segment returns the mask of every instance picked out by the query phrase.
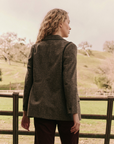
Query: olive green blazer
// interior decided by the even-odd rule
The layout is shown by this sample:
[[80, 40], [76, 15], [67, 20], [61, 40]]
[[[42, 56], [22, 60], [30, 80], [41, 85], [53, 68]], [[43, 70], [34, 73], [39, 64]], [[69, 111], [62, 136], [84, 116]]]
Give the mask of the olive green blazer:
[[76, 67], [77, 63], [77, 48], [75, 44], [67, 41], [60, 36], [58, 35], [49, 35], [44, 39], [40, 42], [32, 46], [30, 54], [28, 60], [27, 71], [25, 79], [24, 93], [23, 102], [23, 111], [27, 111], [27, 115], [30, 117], [35, 117], [47, 119], [60, 120], [67, 120], [65, 121], [73, 120], [73, 114], [78, 113], [79, 117], [79, 119], [81, 119], [80, 108], [80, 100], [78, 95], [77, 84], [77, 71]]

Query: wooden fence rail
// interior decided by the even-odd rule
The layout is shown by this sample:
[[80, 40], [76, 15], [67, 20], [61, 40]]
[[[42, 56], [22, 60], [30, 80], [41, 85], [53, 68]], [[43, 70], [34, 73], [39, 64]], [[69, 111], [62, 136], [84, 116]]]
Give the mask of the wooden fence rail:
[[[110, 139], [114, 139], [114, 134], [111, 134], [111, 123], [113, 119], [114, 121], [114, 116], [112, 114], [113, 109], [113, 105], [114, 97], [113, 96], [110, 96], [106, 97], [80, 97], [80, 100], [83, 101], [107, 101], [107, 115], [99, 115], [87, 114], [83, 114], [81, 115], [82, 119], [99, 119], [106, 120], [106, 130], [105, 134], [96, 134], [90, 133], [92, 134], [86, 133], [81, 133], [80, 132], [79, 137], [88, 138], [100, 138], [104, 139], [104, 144], [110, 144]], [[20, 94], [15, 92], [12, 94], [0, 94], [0, 97], [9, 98], [13, 98], [13, 111], [0, 111], [0, 115], [14, 116], [13, 117], [13, 130], [0, 130], [0, 134], [4, 134], [13, 135], [13, 144], [18, 144], [18, 136], [21, 135], [34, 135], [34, 131], [30, 131], [30, 132], [18, 130], [18, 117], [23, 115], [23, 113], [18, 111], [19, 102], [19, 98], [23, 98], [23, 95], [18, 95]], [[59, 133], [55, 133], [55, 136], [59, 136]]]

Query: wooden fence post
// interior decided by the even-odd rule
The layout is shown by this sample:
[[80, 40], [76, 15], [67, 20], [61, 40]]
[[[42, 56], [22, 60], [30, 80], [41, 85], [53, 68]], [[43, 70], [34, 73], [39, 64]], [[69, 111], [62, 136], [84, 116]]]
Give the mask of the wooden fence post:
[[106, 133], [105, 138], [104, 144], [109, 144], [110, 143], [110, 139], [111, 125], [112, 116], [113, 104], [113, 96], [109, 96], [108, 99], [107, 111], [107, 115], [106, 128], [106, 132], [105, 135]]
[[18, 99], [19, 93], [15, 92], [13, 94], [13, 144], [18, 144]]

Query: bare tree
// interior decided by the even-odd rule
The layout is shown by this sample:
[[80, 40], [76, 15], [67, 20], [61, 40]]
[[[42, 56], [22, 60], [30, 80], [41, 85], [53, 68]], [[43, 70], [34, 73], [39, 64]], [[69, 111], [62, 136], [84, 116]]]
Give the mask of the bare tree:
[[1, 54], [4, 58], [6, 62], [7, 61], [10, 65], [11, 64], [10, 62], [11, 56], [12, 58], [11, 51], [12, 53], [11, 49], [14, 44], [14, 43], [17, 39], [17, 34], [13, 33], [9, 32], [11, 33], [7, 32], [9, 33], [5, 33], [0, 36], [0, 56]]
[[114, 51], [114, 41], [106, 41], [103, 46], [103, 50], [109, 52], [113, 53]]
[[11, 60], [16, 62], [20, 62], [24, 63], [24, 66], [26, 62], [27, 64], [27, 60], [29, 53], [30, 49], [33, 44], [34, 43], [29, 40], [28, 44], [26, 41], [26, 38], [19, 38], [18, 39], [17, 34], [13, 33], [9, 33], [11, 32], [3, 34], [0, 37], [0, 58], [4, 58], [6, 62], [7, 61], [10, 65], [11, 61], [10, 63]]
[[89, 49], [93, 46], [86, 41], [85, 42], [81, 42], [78, 46], [79, 47], [83, 50], [84, 50], [88, 57], [90, 57], [90, 56], [87, 50], [89, 47]]

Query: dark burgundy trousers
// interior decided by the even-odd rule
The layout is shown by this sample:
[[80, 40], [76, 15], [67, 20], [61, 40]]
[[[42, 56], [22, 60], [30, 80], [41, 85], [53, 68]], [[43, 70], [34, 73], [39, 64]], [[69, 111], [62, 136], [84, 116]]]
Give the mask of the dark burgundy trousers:
[[70, 130], [73, 125], [73, 121], [66, 121], [50, 120], [38, 118], [34, 118], [35, 132], [35, 143], [33, 144], [54, 144], [54, 139], [55, 135], [56, 125], [57, 124], [60, 137], [61, 141], [62, 144], [78, 144], [79, 134], [79, 132], [78, 132], [75, 134], [70, 132]]

